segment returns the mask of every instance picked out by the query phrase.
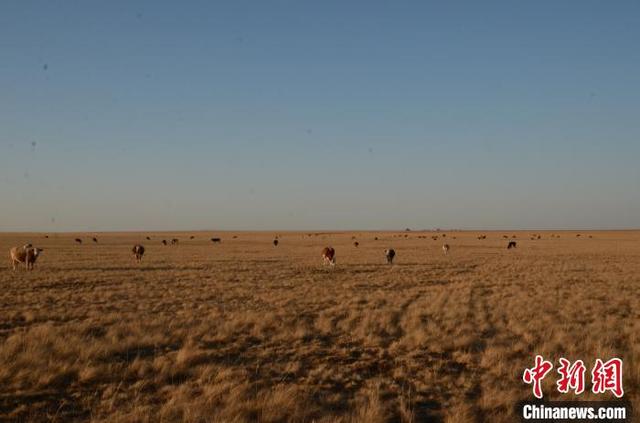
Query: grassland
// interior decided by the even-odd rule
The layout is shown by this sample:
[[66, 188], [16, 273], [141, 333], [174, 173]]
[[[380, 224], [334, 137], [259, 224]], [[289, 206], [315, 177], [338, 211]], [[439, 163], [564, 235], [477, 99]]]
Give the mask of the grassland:
[[[85, 234], [0, 234], [0, 250], [30, 242], [45, 249], [34, 271], [11, 271], [9, 260], [0, 269], [0, 421], [185, 422], [327, 422], [514, 421], [514, 403], [531, 397], [531, 388], [521, 381], [523, 369], [532, 366], [536, 352], [557, 363], [557, 358], [583, 359], [590, 370], [595, 358], [623, 358], [625, 397], [640, 411], [640, 232], [555, 232], [540, 232], [541, 240], [530, 240], [531, 232], [485, 232], [487, 240], [478, 240], [475, 232], [447, 232], [450, 254], [442, 254], [443, 239], [431, 240], [432, 233], [280, 233], [280, 245], [273, 247], [273, 233], [99, 233], [97, 245]], [[328, 245], [336, 247], [337, 267], [322, 267], [319, 250]], [[546, 398], [573, 399], [554, 391], [555, 374], [543, 382]], [[137, 241], [148, 249], [141, 266], [135, 263], [129, 249]], [[386, 266], [383, 251], [390, 246], [397, 250], [396, 264]], [[517, 235], [518, 249], [507, 250], [504, 235]], [[160, 240], [180, 238], [179, 246], [162, 246]], [[210, 243], [210, 236], [221, 236], [221, 244]], [[597, 398], [592, 394], [582, 394], [579, 399]], [[83, 237], [82, 246], [72, 239]]]

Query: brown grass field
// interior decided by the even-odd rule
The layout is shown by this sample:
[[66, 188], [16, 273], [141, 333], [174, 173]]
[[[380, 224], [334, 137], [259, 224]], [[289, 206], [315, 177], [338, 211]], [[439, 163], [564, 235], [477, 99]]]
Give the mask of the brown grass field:
[[[207, 422], [422, 422], [510, 422], [516, 420], [516, 401], [532, 398], [531, 387], [522, 383], [522, 373], [540, 353], [556, 367], [543, 383], [546, 399], [575, 399], [554, 390], [558, 358], [583, 359], [587, 367], [587, 389], [591, 389], [590, 372], [595, 358], [623, 358], [625, 398], [640, 411], [640, 231], [593, 231], [573, 232], [540, 232], [541, 240], [530, 240], [531, 232], [485, 232], [487, 240], [477, 240], [477, 232], [446, 232], [450, 255], [442, 253], [443, 239], [431, 240], [435, 232], [280, 233], [280, 245], [273, 247], [274, 233], [219, 232], [167, 233], [100, 233], [96, 245], [89, 234], [0, 234], [0, 248], [7, 259], [0, 268], [0, 421]], [[28, 242], [45, 249], [33, 272], [11, 271], [8, 249]], [[320, 250], [329, 245], [336, 247], [336, 268], [322, 267]], [[134, 262], [130, 249], [136, 241], [148, 250], [140, 266]], [[382, 251], [391, 246], [397, 251], [396, 263], [387, 266]], [[518, 249], [508, 251], [502, 235], [517, 235]], [[577, 399], [611, 399], [612, 395], [587, 393]], [[159, 241], [179, 237], [179, 246], [162, 246]], [[222, 244], [210, 243], [211, 236], [221, 236]], [[74, 244], [75, 237], [83, 237], [83, 245]]]

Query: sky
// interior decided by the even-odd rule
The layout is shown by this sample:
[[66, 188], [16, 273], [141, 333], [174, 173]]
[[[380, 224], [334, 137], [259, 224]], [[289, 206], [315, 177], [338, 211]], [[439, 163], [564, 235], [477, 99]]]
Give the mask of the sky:
[[33, 1], [7, 0], [0, 2], [0, 231], [230, 230], [391, 229], [511, 229], [640, 228], [640, 1], [435, 2], [417, 1], [193, 1], [185, 2], [129, 1]]

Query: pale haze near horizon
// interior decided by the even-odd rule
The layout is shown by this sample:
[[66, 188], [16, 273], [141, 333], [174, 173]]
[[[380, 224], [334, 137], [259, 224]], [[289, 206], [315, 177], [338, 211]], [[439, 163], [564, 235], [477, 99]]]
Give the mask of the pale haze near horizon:
[[187, 5], [158, 5], [153, 2], [6, 2], [0, 6], [0, 231], [18, 231], [399, 229], [410, 228], [509, 229], [640, 228], [640, 203], [640, 2], [551, 2], [432, 5], [416, 2], [399, 4], [326, 2], [197, 2]]

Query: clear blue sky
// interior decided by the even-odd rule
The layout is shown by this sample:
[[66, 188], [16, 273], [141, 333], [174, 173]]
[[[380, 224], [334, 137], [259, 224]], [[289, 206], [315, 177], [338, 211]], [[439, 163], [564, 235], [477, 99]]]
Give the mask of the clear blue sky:
[[6, 1], [0, 2], [0, 231], [213, 229], [576, 228], [640, 228], [640, 1], [423, 2], [265, 1], [242, 2]]

